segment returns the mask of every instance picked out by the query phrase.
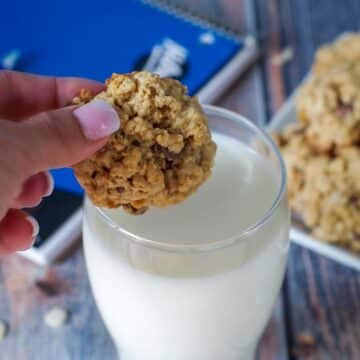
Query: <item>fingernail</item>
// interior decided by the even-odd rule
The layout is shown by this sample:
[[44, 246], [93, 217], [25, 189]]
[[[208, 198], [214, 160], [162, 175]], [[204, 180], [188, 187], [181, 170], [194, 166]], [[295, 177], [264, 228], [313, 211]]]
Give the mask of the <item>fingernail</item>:
[[47, 197], [51, 195], [54, 189], [54, 180], [50, 172], [47, 171], [45, 172], [44, 173], [47, 178], [47, 181], [48, 185], [47, 190], [44, 195], [44, 197]]
[[33, 217], [29, 215], [28, 217], [27, 215], [25, 219], [31, 224], [33, 230], [32, 231], [32, 237], [34, 240], [35, 242], [36, 237], [39, 233], [39, 225], [36, 219]]
[[105, 137], [113, 133], [119, 129], [120, 125], [120, 120], [118, 115], [114, 108], [105, 101], [101, 100], [94, 100], [78, 108], [74, 112], [74, 114], [79, 121], [81, 127], [85, 137], [91, 140], [97, 140]]

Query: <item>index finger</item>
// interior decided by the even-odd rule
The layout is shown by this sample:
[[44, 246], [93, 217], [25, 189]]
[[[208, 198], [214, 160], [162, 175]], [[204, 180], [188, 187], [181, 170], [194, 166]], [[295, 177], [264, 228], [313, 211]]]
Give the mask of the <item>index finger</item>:
[[93, 91], [95, 94], [103, 90], [104, 86], [103, 84], [90, 80], [77, 78], [61, 78], [40, 76], [12, 71], [0, 71], [0, 116], [12, 120], [22, 119], [44, 111], [53, 110], [68, 105], [72, 98], [83, 88]]

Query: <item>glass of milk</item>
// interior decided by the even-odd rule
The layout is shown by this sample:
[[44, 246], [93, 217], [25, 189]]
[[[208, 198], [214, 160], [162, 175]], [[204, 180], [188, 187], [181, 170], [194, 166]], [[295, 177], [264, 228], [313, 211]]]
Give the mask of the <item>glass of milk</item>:
[[89, 200], [85, 200], [85, 213], [83, 233], [86, 262], [94, 297], [104, 321], [115, 342], [121, 360], [230, 360], [253, 359], [257, 343], [270, 316], [283, 279], [288, 249], [289, 213], [286, 195], [286, 179], [283, 161], [274, 144], [265, 133], [240, 115], [213, 106], [205, 106], [213, 136], [218, 148], [212, 176], [198, 191], [181, 204], [163, 209], [151, 209], [142, 216], [130, 215], [119, 209], [112, 210], [95, 208]]

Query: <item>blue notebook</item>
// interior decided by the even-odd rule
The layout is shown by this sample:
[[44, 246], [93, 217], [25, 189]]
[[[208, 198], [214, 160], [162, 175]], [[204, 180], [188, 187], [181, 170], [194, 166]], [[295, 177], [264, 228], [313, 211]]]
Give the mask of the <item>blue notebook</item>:
[[[95, 2], [63, 0], [59, 1], [37, 0], [39, 1], [18, 0], [3, 2], [0, 15], [0, 30], [2, 34], [0, 45], [0, 58], [5, 59], [6, 55], [18, 48], [20, 56], [15, 65], [17, 70], [47, 75], [68, 76], [77, 76], [95, 79], [103, 82], [112, 72], [130, 72], [134, 70], [144, 69], [177, 78], [187, 85], [191, 94], [195, 94], [237, 53], [245, 46], [243, 41], [226, 33], [190, 20], [183, 16], [166, 11], [159, 6], [138, 0], [112, 0]], [[74, 178], [71, 169], [61, 169], [53, 171], [57, 188], [81, 194], [81, 189]]]

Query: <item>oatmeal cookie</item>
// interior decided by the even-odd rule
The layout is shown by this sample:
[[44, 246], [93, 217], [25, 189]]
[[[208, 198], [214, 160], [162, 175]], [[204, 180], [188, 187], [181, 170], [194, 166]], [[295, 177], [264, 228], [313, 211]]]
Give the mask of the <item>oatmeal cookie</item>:
[[311, 157], [313, 153], [306, 143], [305, 134], [305, 125], [298, 122], [295, 122], [287, 127], [281, 134], [274, 134], [273, 137], [280, 149], [285, 162], [288, 180], [288, 197], [290, 202], [292, 202], [301, 190], [304, 182], [304, 169], [308, 161]]
[[345, 63], [355, 63], [360, 61], [360, 33], [350, 33], [345, 35], [333, 43], [323, 46], [316, 52], [315, 59], [312, 71], [316, 74], [325, 74], [330, 71], [334, 68]]
[[340, 149], [336, 155], [317, 153], [306, 143], [304, 124], [294, 124], [275, 138], [283, 155], [286, 164], [288, 175], [288, 184], [289, 200], [292, 211], [301, 218], [305, 225], [311, 229], [314, 236], [325, 241], [345, 246], [356, 252], [360, 252], [360, 148], [355, 146]]
[[359, 188], [360, 180], [360, 171], [359, 164], [360, 152], [358, 148], [353, 147], [347, 149], [341, 150], [338, 156], [332, 157], [321, 155], [313, 157], [306, 166], [305, 171], [303, 190], [292, 204], [293, 209], [301, 215], [304, 222], [307, 226], [311, 227], [315, 237], [330, 242], [345, 246], [355, 251], [360, 251], [360, 192]]
[[360, 143], [360, 64], [348, 64], [337, 68], [330, 72], [325, 76], [315, 75], [301, 88], [297, 97], [297, 111], [300, 121], [307, 125], [306, 136], [309, 143], [315, 150], [325, 152], [334, 150], [339, 147], [351, 146]]
[[126, 210], [135, 214], [142, 214], [149, 206], [163, 207], [181, 202], [197, 189], [210, 175], [217, 147], [211, 138], [207, 119], [197, 99], [188, 95], [185, 87], [175, 80], [158, 76], [147, 72], [134, 72], [129, 74], [114, 74], [106, 81], [107, 89], [95, 96], [84, 90], [74, 99], [73, 104], [83, 104], [94, 98], [104, 100], [111, 104], [118, 113], [121, 123], [120, 129], [111, 136], [107, 144], [92, 157], [74, 166], [75, 175], [94, 204], [103, 207], [114, 208], [122, 206]]

